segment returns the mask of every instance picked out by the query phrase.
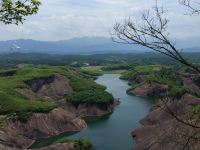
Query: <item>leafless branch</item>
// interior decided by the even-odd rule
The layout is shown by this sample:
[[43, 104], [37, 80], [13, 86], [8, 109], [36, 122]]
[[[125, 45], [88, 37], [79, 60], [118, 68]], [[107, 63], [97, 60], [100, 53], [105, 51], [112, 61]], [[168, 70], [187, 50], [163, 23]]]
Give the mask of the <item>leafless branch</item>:
[[200, 13], [200, 2], [196, 2], [195, 0], [179, 0], [179, 3], [187, 7], [188, 9], [189, 7], [190, 14], [193, 15], [194, 14], [199, 15]]
[[[161, 109], [166, 112], [174, 118], [179, 122], [185, 125], [189, 126], [193, 128], [197, 128], [200, 129], [200, 125], [199, 127], [196, 123], [191, 123], [189, 119], [185, 119], [182, 117], [181, 116], [181, 115], [176, 112], [175, 112], [170, 108], [168, 103], [173, 100], [170, 99], [172, 98], [170, 98], [167, 96], [166, 95], [165, 100], [162, 100], [162, 101], [164, 105], [165, 106]], [[176, 104], [175, 102], [174, 104]], [[191, 118], [190, 116], [189, 118]]]
[[[200, 140], [199, 134], [200, 136], [200, 130], [199, 121], [198, 119], [194, 120], [190, 120], [193, 118], [193, 113], [189, 113], [190, 111], [188, 108], [188, 112], [182, 112], [180, 109], [180, 108], [185, 110], [188, 105], [184, 103], [181, 102], [181, 106], [179, 102], [172, 99], [167, 96], [165, 98], [161, 100], [161, 102], [156, 106], [158, 107], [164, 112], [165, 112], [171, 116], [172, 118], [173, 123], [172, 130], [166, 130], [162, 123], [159, 126], [163, 134], [161, 134], [161, 137], [164, 133], [165, 137], [166, 138], [159, 137], [158, 139], [160, 140], [160, 144], [172, 143], [176, 143], [177, 145], [181, 145], [183, 150], [186, 150], [195, 149], [195, 147], [199, 144]], [[173, 133], [172, 131], [173, 129]]]
[[[165, 55], [187, 66], [200, 73], [200, 68], [183, 57], [181, 50], [177, 49], [175, 45], [169, 38], [169, 32], [167, 32], [168, 25], [169, 21], [166, 16], [166, 11], [161, 7], [157, 5], [153, 8], [153, 13], [149, 10], [143, 13], [142, 13], [140, 22], [132, 18], [125, 19], [124, 23], [116, 23], [112, 35], [115, 42], [140, 45]], [[200, 136], [199, 138], [200, 131], [199, 120], [191, 120], [192, 116], [184, 114], [180, 114], [179, 108], [172, 110], [169, 105], [172, 101], [167, 95], [161, 107], [167, 113], [176, 121], [178, 125], [176, 134], [177, 138], [176, 143], [183, 145], [183, 149], [189, 149], [194, 142], [200, 142]], [[200, 9], [194, 7], [193, 3], [189, 0], [180, 0], [179, 2], [183, 5], [191, 9], [192, 14], [196, 14], [200, 13]], [[178, 139], [182, 139], [184, 141], [179, 141]], [[196, 5], [200, 5], [199, 3], [195, 3]], [[180, 133], [181, 135], [183, 137], [180, 137]]]
[[190, 67], [196, 71], [200, 73], [200, 71], [199, 67], [189, 62], [182, 56], [181, 52], [182, 51], [177, 49], [173, 43], [169, 40], [169, 32], [167, 32], [167, 29], [169, 21], [166, 17], [166, 11], [162, 8], [164, 7], [159, 7], [156, 5], [153, 9], [153, 13], [149, 10], [143, 13], [141, 19], [141, 20], [138, 24], [138, 21], [134, 19], [129, 18], [125, 19], [124, 23], [116, 23], [112, 35], [113, 35], [113, 39], [115, 42], [119, 42], [129, 44], [137, 44], [155, 51], [165, 55], [176, 60], [185, 65]]

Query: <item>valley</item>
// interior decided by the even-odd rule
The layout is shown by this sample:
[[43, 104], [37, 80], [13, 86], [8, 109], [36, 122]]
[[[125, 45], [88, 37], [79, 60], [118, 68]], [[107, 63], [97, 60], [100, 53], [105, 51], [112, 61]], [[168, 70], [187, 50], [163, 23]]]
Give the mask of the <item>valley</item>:
[[[89, 65], [97, 62], [91, 57], [83, 58], [81, 66], [61, 66], [49, 65], [36, 65], [36, 60], [31, 64], [21, 63], [12, 68], [2, 68], [0, 71], [0, 98], [1, 102], [0, 107], [0, 123], [1, 127], [0, 138], [0, 146], [5, 149], [14, 150], [26, 149], [53, 150], [59, 146], [59, 149], [80, 150], [87, 150], [91, 149], [102, 150], [117, 149], [115, 150], [128, 149], [138, 150], [145, 149], [151, 142], [152, 144], [149, 149], [159, 149], [163, 144], [152, 143], [158, 138], [162, 141], [168, 140], [168, 135], [172, 139], [179, 134], [194, 133], [198, 133], [198, 129], [186, 127], [176, 120], [173, 117], [167, 110], [177, 110], [176, 115], [181, 117], [192, 117], [194, 122], [198, 123], [200, 102], [199, 97], [199, 77], [196, 72], [186, 67], [180, 66], [172, 61], [170, 65], [163, 63], [168, 60], [159, 59], [153, 61], [144, 62], [144, 65], [134, 65], [133, 61], [136, 62], [141, 61], [140, 58], [129, 58], [128, 55], [123, 56], [128, 59], [119, 58], [114, 54], [106, 54], [105, 57], [98, 55], [97, 56], [100, 65]], [[170, 140], [165, 148], [176, 147], [182, 150], [182, 145]], [[160, 128], [166, 127], [170, 129], [165, 137], [166, 132]], [[75, 56], [72, 61], [78, 60], [80, 56]]]
[[137, 0], [82, 0], [0, 0], [0, 112], [0, 150], [200, 150], [200, 34], [199, 30], [200, 4], [195, 0], [155, 1]]
[[[88, 123], [88, 127], [84, 130], [78, 133], [73, 134], [65, 137], [63, 134], [62, 139], [69, 138], [76, 138], [81, 139], [85, 138], [90, 140], [93, 144], [95, 150], [105, 150], [116, 149], [114, 150], [130, 149], [132, 144], [131, 131], [141, 126], [138, 121], [145, 116], [148, 112], [148, 110], [153, 102], [153, 101], [146, 99], [127, 95], [126, 91], [129, 87], [127, 82], [119, 79], [120, 75], [118, 74], [106, 74], [99, 77], [96, 82], [103, 85], [107, 87], [107, 91], [111, 93], [116, 98], [120, 100], [120, 105], [116, 106], [112, 114], [104, 116], [99, 118], [93, 117], [86, 118], [86, 122]], [[36, 147], [40, 145], [46, 145], [50, 139], [40, 140], [35, 145]], [[56, 141], [58, 137], [56, 138], [50, 142]]]

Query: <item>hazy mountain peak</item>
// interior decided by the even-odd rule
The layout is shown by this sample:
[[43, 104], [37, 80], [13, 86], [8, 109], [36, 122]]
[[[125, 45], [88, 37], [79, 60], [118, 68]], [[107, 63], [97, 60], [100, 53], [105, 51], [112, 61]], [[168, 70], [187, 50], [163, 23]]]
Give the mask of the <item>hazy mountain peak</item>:
[[[113, 42], [111, 38], [103, 37], [82, 37], [78, 38], [74, 38], [69, 40], [57, 41], [39, 41], [31, 39], [22, 39], [5, 41], [1, 41], [0, 44], [0, 53], [11, 53], [15, 52], [28, 53], [34, 53], [34, 52], [38, 53], [42, 53], [63, 54], [84, 54], [105, 53], [109, 52], [116, 53], [138, 52], [150, 51], [145, 48], [135, 45], [120, 44], [118, 43]], [[196, 51], [200, 49], [200, 48], [196, 47], [191, 50], [191, 49], [188, 50], [192, 51]]]

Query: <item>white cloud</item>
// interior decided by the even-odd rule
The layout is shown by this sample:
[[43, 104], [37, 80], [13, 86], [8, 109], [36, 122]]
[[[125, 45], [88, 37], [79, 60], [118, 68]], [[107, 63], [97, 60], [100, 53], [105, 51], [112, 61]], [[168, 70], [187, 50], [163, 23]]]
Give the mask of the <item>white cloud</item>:
[[[122, 20], [127, 16], [134, 16], [138, 18], [140, 12], [145, 9], [151, 8], [155, 1], [153, 0], [112, 0], [47, 0], [42, 0], [42, 6], [38, 14], [27, 18], [26, 22], [22, 25], [17, 26], [11, 25], [6, 26], [1, 24], [0, 33], [0, 40], [4, 40], [22, 38], [30, 38], [40, 40], [62, 40], [69, 39], [74, 37], [91, 36], [109, 36], [109, 30], [111, 30], [115, 22]], [[185, 10], [173, 0], [163, 0], [162, 3], [165, 7], [169, 9], [170, 27], [170, 31], [172, 32], [172, 36], [181, 38], [184, 37], [196, 37], [200, 35], [200, 30], [198, 30], [200, 23], [200, 17], [195, 17], [185, 16], [184, 13]]]

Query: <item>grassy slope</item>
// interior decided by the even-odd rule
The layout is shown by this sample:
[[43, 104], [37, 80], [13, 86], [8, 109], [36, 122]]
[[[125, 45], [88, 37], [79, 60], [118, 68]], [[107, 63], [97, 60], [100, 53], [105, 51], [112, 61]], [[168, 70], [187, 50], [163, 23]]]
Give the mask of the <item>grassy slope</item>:
[[146, 65], [142, 66], [137, 66], [133, 68], [128, 70], [129, 71], [124, 72], [120, 78], [125, 80], [129, 80], [130, 78], [136, 74], [140, 74], [149, 75], [154, 73], [155, 71], [160, 70], [161, 66], [162, 65]]
[[0, 107], [0, 114], [4, 114], [20, 112], [47, 112], [51, 110], [56, 107], [56, 105], [49, 103], [41, 101], [35, 101], [37, 102], [30, 101], [25, 97], [17, 92], [15, 89], [18, 88], [23, 88], [27, 87], [26, 83], [24, 83], [28, 80], [35, 78], [47, 77], [51, 75], [54, 72], [64, 71], [61, 69], [53, 68], [52, 70], [48, 69], [40, 68], [22, 68], [24, 69], [19, 69], [14, 76], [0, 77], [0, 102], [1, 100]]
[[[6, 114], [17, 113], [24, 114], [22, 113], [31, 112], [47, 112], [53, 109], [53, 108], [57, 107], [56, 105], [48, 102], [40, 101], [31, 101], [27, 99], [27, 98], [20, 94], [14, 89], [19, 88], [26, 88], [29, 86], [25, 83], [29, 80], [48, 77], [53, 75], [54, 74], [58, 73], [67, 76], [74, 91], [75, 92], [71, 95], [70, 96], [70, 100], [68, 97], [68, 100], [73, 102], [80, 103], [95, 102], [93, 103], [100, 102], [107, 103], [111, 101], [112, 95], [108, 94], [110, 93], [105, 92], [105, 87], [96, 84], [92, 79], [88, 79], [84, 78], [77, 73], [77, 72], [65, 67], [51, 67], [43, 66], [35, 68], [28, 67], [17, 69], [15, 75], [11, 76], [0, 76], [0, 115]], [[1, 70], [0, 73], [5, 72], [8, 70]], [[89, 90], [92, 94], [88, 94]]]
[[[125, 72], [121, 77], [121, 79], [128, 80], [133, 76], [137, 74], [140, 74], [147, 75], [149, 79], [147, 80], [152, 81], [154, 81], [159, 83], [164, 84], [169, 86], [169, 90], [168, 92], [169, 96], [175, 97], [176, 98], [180, 98], [183, 94], [188, 93], [193, 94], [191, 95], [199, 96], [199, 94], [194, 92], [193, 90], [188, 88], [184, 87], [183, 86], [180, 74], [178, 73], [183, 71], [183, 68], [175, 68], [167, 66], [155, 65], [147, 65], [143, 66], [138, 66], [131, 69]], [[133, 89], [135, 86], [136, 85], [133, 85]]]
[[113, 99], [112, 95], [105, 91], [106, 88], [104, 86], [96, 84], [92, 79], [86, 79], [79, 76], [69, 75], [68, 74], [68, 78], [71, 86], [74, 92], [70, 95], [66, 95], [66, 99], [71, 102], [76, 104], [85, 103], [89, 103], [93, 104], [96, 103], [101, 104], [105, 104], [109, 103], [113, 101]]
[[90, 75], [97, 76], [105, 74], [122, 74], [122, 73], [126, 71], [123, 69], [115, 69], [111, 70], [113, 69], [107, 70], [103, 69], [106, 67], [104, 66], [89, 66], [87, 67], [81, 67], [82, 72]]

